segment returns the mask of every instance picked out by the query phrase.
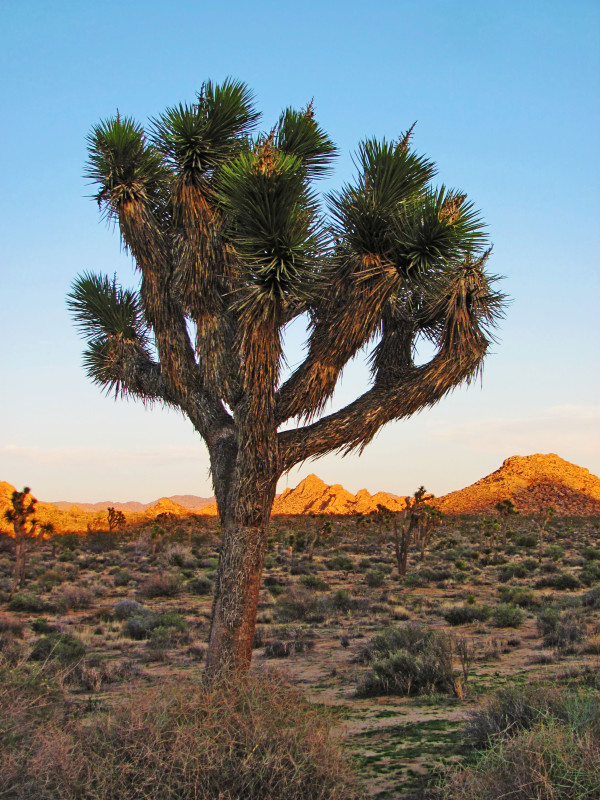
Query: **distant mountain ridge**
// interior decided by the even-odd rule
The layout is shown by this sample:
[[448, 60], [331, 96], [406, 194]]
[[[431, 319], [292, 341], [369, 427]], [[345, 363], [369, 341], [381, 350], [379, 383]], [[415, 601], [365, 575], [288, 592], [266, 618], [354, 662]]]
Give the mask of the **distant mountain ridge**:
[[[433, 504], [447, 514], [494, 514], [496, 502], [508, 499], [513, 501], [518, 511], [529, 513], [551, 506], [561, 515], [587, 516], [600, 515], [600, 479], [588, 470], [566, 461], [555, 454], [536, 454], [528, 456], [513, 456], [505, 460], [499, 469], [468, 487], [434, 499]], [[38, 501], [36, 515], [40, 523], [52, 522], [58, 532], [82, 532], [107, 528], [106, 509], [111, 506], [126, 513], [127, 523], [145, 525], [164, 512], [183, 519], [192, 515], [217, 516], [215, 499], [186, 495], [176, 495], [147, 504], [110, 502], [73, 504], [63, 501], [52, 504]], [[373, 513], [380, 504], [394, 512], [404, 511], [406, 499], [383, 491], [372, 495], [364, 488], [354, 495], [339, 484], [329, 485], [312, 473], [293, 489], [287, 489], [274, 500], [273, 515], [302, 515], [315, 514], [348, 515]], [[10, 499], [15, 487], [5, 482], [0, 482], [0, 529], [8, 532], [12, 529], [1, 517], [4, 510], [10, 507]]]
[[[69, 512], [74, 506], [85, 513], [92, 513], [100, 511], [106, 511], [110, 506], [122, 512], [139, 513], [145, 511], [159, 503], [159, 499], [146, 504], [135, 501], [120, 502], [116, 501], [102, 501], [94, 503], [76, 503], [65, 501], [52, 501], [51, 504], [60, 510]], [[185, 495], [176, 495], [160, 499], [169, 501], [188, 510], [200, 510], [215, 502], [215, 497], [205, 498], [187, 494]]]

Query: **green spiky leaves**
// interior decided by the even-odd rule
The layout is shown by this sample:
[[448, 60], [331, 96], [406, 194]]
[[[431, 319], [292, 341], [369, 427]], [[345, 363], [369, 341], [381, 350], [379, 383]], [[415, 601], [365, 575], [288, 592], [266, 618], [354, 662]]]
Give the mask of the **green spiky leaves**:
[[422, 304], [422, 330], [441, 349], [458, 356], [481, 348], [485, 350], [494, 337], [494, 330], [504, 313], [507, 297], [492, 286], [499, 278], [485, 273], [485, 266], [490, 254], [490, 248], [477, 258], [467, 256], [462, 262], [449, 266], [436, 282], [430, 286]]
[[370, 140], [360, 145], [356, 163], [359, 173], [356, 186], [347, 186], [339, 193], [330, 195], [330, 204], [336, 225], [336, 233], [343, 250], [360, 255], [369, 254], [376, 255], [394, 265], [402, 278], [417, 280], [426, 273], [442, 268], [444, 264], [483, 247], [486, 241], [484, 226], [472, 203], [466, 201], [465, 196], [442, 187], [436, 190], [429, 185], [437, 170], [432, 162], [408, 149], [408, 143], [381, 143]]
[[81, 334], [88, 340], [88, 346], [84, 354], [84, 365], [90, 378], [109, 392], [124, 393], [128, 391], [124, 381], [123, 365], [126, 360], [148, 358], [148, 331], [137, 294], [121, 287], [107, 276], [85, 273], [76, 279], [67, 298], [67, 305]]
[[120, 287], [116, 282], [116, 277], [111, 280], [108, 276], [85, 273], [76, 279], [68, 296], [67, 304], [80, 331], [89, 338], [95, 338], [103, 336], [135, 341], [146, 344], [146, 327], [139, 299], [135, 292]]
[[355, 162], [359, 172], [356, 186], [347, 185], [338, 193], [330, 194], [329, 200], [338, 238], [353, 252], [360, 254], [368, 253], [388, 258], [392, 255], [397, 241], [397, 220], [405, 205], [422, 195], [436, 170], [432, 162], [409, 151], [405, 147], [391, 143], [368, 140], [360, 145]]
[[298, 112], [289, 108], [281, 115], [276, 130], [276, 137], [277, 147], [282, 153], [295, 156], [301, 160], [309, 178], [322, 178], [330, 172], [332, 159], [337, 155], [337, 149], [332, 141], [323, 130], [315, 121], [311, 103], [304, 111]]
[[184, 184], [199, 185], [211, 171], [227, 160], [236, 155], [245, 144], [247, 136], [255, 126], [260, 116], [254, 109], [253, 96], [245, 84], [228, 79], [219, 86], [207, 81], [194, 104], [183, 104], [170, 108], [153, 122], [153, 141], [156, 147], [163, 155], [168, 166]]
[[98, 188], [95, 198], [107, 217], [114, 217], [128, 204], [138, 202], [150, 208], [160, 204], [161, 196], [167, 176], [161, 156], [147, 141], [142, 127], [130, 118], [118, 116], [102, 121], [94, 127], [87, 139], [89, 156], [85, 175], [97, 184]]
[[442, 186], [436, 190], [430, 190], [416, 200], [403, 205], [394, 221], [392, 258], [399, 272], [405, 276], [412, 272], [414, 278], [418, 279], [444, 269], [445, 264], [464, 258], [470, 253], [480, 251], [487, 243], [485, 227], [478, 212], [465, 196]]
[[231, 239], [240, 258], [243, 275], [242, 288], [251, 290], [254, 295], [275, 298], [299, 298], [306, 295], [316, 275], [318, 259], [323, 250], [323, 233], [317, 217], [317, 201], [309, 188], [304, 167], [300, 158], [280, 152], [269, 139], [263, 141], [250, 153], [241, 155], [221, 170], [218, 185], [218, 197], [231, 221]]

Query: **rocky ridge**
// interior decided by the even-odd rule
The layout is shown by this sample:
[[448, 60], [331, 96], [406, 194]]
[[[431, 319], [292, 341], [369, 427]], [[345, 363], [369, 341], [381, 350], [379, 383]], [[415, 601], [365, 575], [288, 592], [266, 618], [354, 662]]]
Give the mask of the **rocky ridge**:
[[405, 499], [381, 491], [372, 496], [366, 489], [361, 489], [355, 496], [346, 490], [341, 484], [329, 485], [312, 473], [293, 489], [287, 489], [275, 499], [272, 514], [277, 515], [320, 514], [340, 515], [367, 514], [376, 511], [378, 505], [382, 505], [392, 511], [403, 511], [406, 505]]

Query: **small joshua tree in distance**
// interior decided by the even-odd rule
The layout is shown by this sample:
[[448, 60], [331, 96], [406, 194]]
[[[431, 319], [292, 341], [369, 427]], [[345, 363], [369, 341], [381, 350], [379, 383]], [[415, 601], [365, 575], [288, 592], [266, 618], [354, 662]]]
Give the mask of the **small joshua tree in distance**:
[[505, 545], [507, 535], [508, 521], [511, 516], [518, 514], [518, 512], [513, 501], [509, 499], [505, 499], [496, 503], [495, 508], [499, 513], [501, 520], [502, 540], [502, 544]]
[[107, 514], [109, 530], [111, 532], [117, 531], [122, 529], [125, 525], [126, 521], [123, 511], [117, 510], [113, 507], [109, 507], [107, 510]]
[[27, 553], [36, 536], [37, 522], [34, 516], [37, 501], [31, 494], [30, 487], [24, 487], [22, 493], [16, 490], [12, 493], [11, 502], [12, 507], [4, 512], [4, 519], [13, 525], [15, 540], [16, 554], [15, 567], [11, 595], [22, 586], [25, 580], [26, 560]]

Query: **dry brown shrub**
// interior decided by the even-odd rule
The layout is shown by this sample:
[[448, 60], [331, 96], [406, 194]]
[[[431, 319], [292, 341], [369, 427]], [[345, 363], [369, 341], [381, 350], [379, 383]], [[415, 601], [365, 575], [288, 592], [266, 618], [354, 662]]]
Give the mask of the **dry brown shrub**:
[[337, 743], [331, 737], [331, 723], [321, 712], [309, 706], [296, 691], [270, 673], [213, 688], [198, 681], [174, 682], [167, 686], [135, 687], [111, 712], [65, 721], [64, 714], [46, 714], [43, 724], [26, 725], [27, 737], [9, 737], [0, 751], [3, 768], [0, 778], [0, 796], [16, 800], [121, 800], [242, 800], [350, 800], [358, 797], [352, 775]]
[[518, 800], [597, 800], [600, 796], [598, 777], [600, 773], [600, 744], [591, 734], [576, 737], [571, 730], [550, 723], [525, 732], [507, 740], [501, 740], [492, 748], [481, 755], [476, 765], [457, 769], [447, 773], [444, 787], [435, 796], [442, 800], [496, 800], [503, 797]]

